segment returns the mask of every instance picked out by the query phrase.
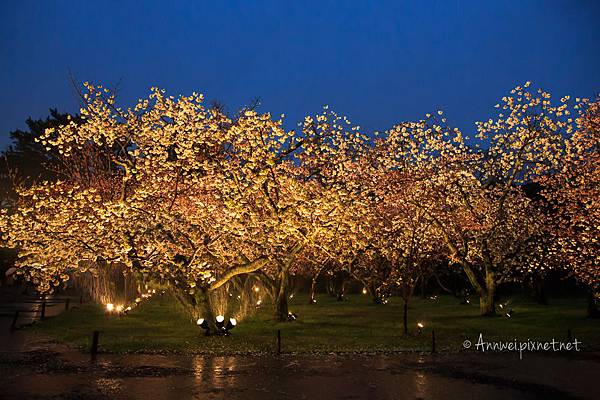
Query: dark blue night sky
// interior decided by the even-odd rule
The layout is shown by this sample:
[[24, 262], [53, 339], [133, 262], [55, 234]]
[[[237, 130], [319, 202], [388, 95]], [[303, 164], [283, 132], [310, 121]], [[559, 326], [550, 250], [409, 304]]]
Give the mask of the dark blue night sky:
[[397, 121], [419, 118], [427, 112], [444, 109], [450, 121], [467, 132], [473, 129], [473, 121], [485, 118], [493, 111], [493, 105], [515, 85], [529, 80], [559, 96], [566, 95], [593, 97], [600, 93], [600, 1], [379, 1], [299, 2], [277, 1], [195, 2], [163, 1], [128, 2], [56, 1], [2, 1], [0, 8], [0, 145], [6, 145], [9, 131], [23, 127], [26, 117], [45, 117], [50, 107], [77, 112], [77, 101], [69, 82], [69, 69], [79, 79], [111, 85], [121, 80], [120, 93], [122, 104], [131, 105], [136, 99], [146, 96], [151, 86], [160, 86], [173, 95], [203, 92], [209, 100], [220, 100], [231, 112], [258, 96], [262, 101], [261, 110], [285, 115], [290, 129], [306, 114], [317, 113], [325, 103], [369, 130], [384, 130]]

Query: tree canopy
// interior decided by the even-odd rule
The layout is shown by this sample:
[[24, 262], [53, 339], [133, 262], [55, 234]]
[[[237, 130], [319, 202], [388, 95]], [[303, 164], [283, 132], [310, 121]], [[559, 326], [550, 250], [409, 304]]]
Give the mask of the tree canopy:
[[[188, 301], [202, 307], [207, 295], [237, 276], [260, 271], [274, 283], [278, 319], [286, 318], [289, 276], [325, 264], [344, 270], [365, 284], [375, 296], [384, 296], [390, 290], [404, 290], [407, 299], [418, 280], [433, 263], [445, 263], [464, 272], [480, 297], [481, 314], [493, 314], [496, 285], [531, 270], [557, 264], [569, 266], [578, 279], [598, 293], [598, 103], [564, 97], [554, 105], [549, 94], [526, 83], [502, 99], [493, 118], [477, 124], [478, 135], [470, 140], [457, 129], [448, 126], [441, 110], [415, 122], [401, 122], [382, 134], [366, 134], [345, 118], [326, 108], [318, 115], [306, 117], [296, 131], [285, 130], [282, 118], [247, 108], [230, 117], [218, 107], [204, 107], [202, 94], [174, 97], [157, 88], [131, 108], [118, 107], [115, 96], [104, 87], [85, 84], [84, 104], [77, 118], [52, 112], [53, 119], [39, 125], [30, 120], [32, 135], [16, 134], [17, 143], [8, 162], [28, 178], [15, 184], [15, 202], [2, 208], [0, 226], [6, 246], [18, 249], [17, 272], [33, 282], [42, 291], [52, 291], [75, 275], [101, 265], [117, 264], [167, 281]], [[552, 238], [553, 262], [533, 262], [533, 256], [545, 252], [539, 238]], [[535, 182], [543, 188], [538, 198], [529, 197], [524, 186]], [[49, 163], [54, 174], [26, 168]], [[42, 161], [23, 160], [24, 152], [36, 154]], [[547, 217], [550, 209], [559, 217], [555, 220]]]

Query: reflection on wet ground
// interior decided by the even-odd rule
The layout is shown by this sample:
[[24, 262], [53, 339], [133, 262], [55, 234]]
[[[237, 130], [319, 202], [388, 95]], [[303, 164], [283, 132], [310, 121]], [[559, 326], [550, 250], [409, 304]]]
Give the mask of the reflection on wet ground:
[[0, 323], [0, 398], [5, 399], [185, 399], [394, 399], [401, 398], [424, 399], [555, 399], [596, 398], [600, 354], [584, 353], [568, 356], [550, 356], [538, 353], [527, 353], [521, 361], [518, 354], [465, 353], [451, 354], [303, 355], [208, 356], [204, 355], [118, 355], [100, 354], [93, 363], [90, 356], [31, 334], [10, 328], [10, 318], [1, 318]]
[[468, 354], [423, 355], [419, 354], [375, 355], [292, 355], [272, 356], [268, 355], [246, 356], [166, 355], [99, 355], [95, 362], [91, 362], [89, 355], [73, 351], [57, 345], [41, 341], [30, 340], [26, 342], [30, 350], [21, 352], [0, 352], [1, 398], [16, 399], [28, 398], [47, 399], [122, 399], [137, 398], [178, 399], [391, 399], [402, 398], [425, 399], [475, 399], [594, 398], [599, 358], [593, 355], [577, 358], [551, 357], [533, 354], [522, 360], [513, 354], [478, 355]]

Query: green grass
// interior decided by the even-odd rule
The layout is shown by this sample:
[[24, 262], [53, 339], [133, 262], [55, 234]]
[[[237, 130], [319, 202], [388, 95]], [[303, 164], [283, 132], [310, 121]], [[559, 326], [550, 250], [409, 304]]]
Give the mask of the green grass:
[[[367, 297], [359, 295], [348, 296], [348, 301], [340, 302], [326, 295], [320, 295], [317, 304], [308, 305], [306, 296], [297, 295], [290, 301], [290, 310], [300, 315], [298, 320], [290, 323], [277, 323], [272, 320], [272, 309], [266, 305], [253, 316], [241, 321], [229, 337], [205, 337], [171, 296], [156, 296], [124, 317], [106, 316], [99, 305], [88, 304], [35, 324], [28, 329], [82, 349], [89, 348], [93, 330], [100, 330], [100, 352], [154, 352], [217, 353], [224, 354], [275, 351], [277, 329], [281, 329], [283, 352], [320, 352], [431, 351], [431, 329], [435, 329], [438, 351], [460, 351], [464, 340], [468, 339], [475, 343], [480, 332], [486, 340], [534, 340], [543, 341], [553, 339], [566, 340], [568, 328], [572, 330], [573, 336], [584, 343], [584, 348], [597, 350], [600, 346], [600, 321], [585, 318], [585, 301], [580, 299], [551, 299], [551, 305], [542, 306], [520, 298], [512, 298], [510, 307], [515, 311], [511, 319], [503, 316], [485, 318], [478, 316], [478, 305], [459, 305], [457, 299], [443, 295], [436, 300], [415, 298], [409, 308], [409, 335], [402, 334], [402, 301], [393, 297], [387, 305], [372, 305]], [[423, 333], [417, 334], [416, 324], [420, 321], [426, 326]]]

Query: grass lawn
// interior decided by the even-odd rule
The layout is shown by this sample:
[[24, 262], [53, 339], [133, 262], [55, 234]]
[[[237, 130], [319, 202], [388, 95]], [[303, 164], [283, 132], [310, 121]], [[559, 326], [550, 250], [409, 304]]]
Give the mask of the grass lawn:
[[[414, 298], [409, 310], [409, 335], [402, 334], [402, 301], [392, 297], [387, 305], [374, 305], [366, 296], [352, 295], [344, 302], [339, 302], [327, 295], [320, 295], [317, 304], [308, 305], [306, 296], [297, 295], [290, 302], [290, 310], [299, 315], [298, 320], [288, 323], [276, 323], [271, 319], [272, 309], [266, 305], [253, 316], [240, 321], [230, 337], [205, 337], [200, 330], [183, 312], [179, 304], [168, 295], [154, 297], [123, 317], [105, 315], [101, 306], [87, 304], [33, 325], [27, 329], [84, 349], [89, 348], [93, 330], [100, 330], [99, 350], [105, 352], [158, 352], [162, 351], [224, 354], [258, 352], [275, 352], [276, 330], [281, 328], [282, 352], [431, 351], [431, 329], [435, 330], [438, 351], [454, 352], [462, 350], [462, 342], [467, 339], [475, 343], [481, 332], [486, 340], [527, 340], [545, 341], [553, 338], [566, 341], [567, 330], [571, 329], [573, 337], [584, 343], [584, 350], [600, 349], [600, 320], [585, 319], [585, 301], [581, 299], [550, 299], [550, 306], [537, 305], [526, 299], [512, 298], [510, 306], [515, 312], [511, 319], [504, 316], [483, 318], [478, 316], [478, 304], [459, 305], [458, 300], [449, 296], [440, 296], [437, 300]], [[425, 326], [422, 334], [417, 333], [416, 322], [422, 322]]]

